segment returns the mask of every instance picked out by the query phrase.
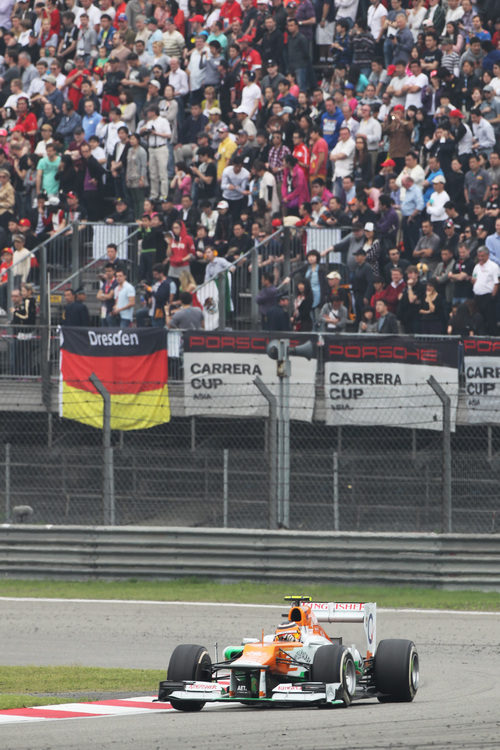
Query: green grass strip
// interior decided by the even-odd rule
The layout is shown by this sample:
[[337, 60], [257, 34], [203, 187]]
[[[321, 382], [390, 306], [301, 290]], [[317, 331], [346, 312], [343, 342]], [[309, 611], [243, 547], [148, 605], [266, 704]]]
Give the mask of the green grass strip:
[[165, 670], [130, 669], [72, 666], [0, 666], [0, 693], [32, 694], [36, 693], [47, 694], [103, 692], [156, 691], [159, 681], [165, 678]]
[[74, 666], [0, 666], [0, 709], [16, 708], [21, 707], [92, 700], [89, 695], [116, 697], [117, 693], [130, 693], [138, 695], [156, 695], [159, 681], [166, 678], [166, 670], [127, 669]]
[[281, 604], [285, 594], [308, 594], [319, 601], [376, 601], [380, 607], [411, 608], [427, 608], [480, 611], [500, 611], [500, 592], [453, 591], [415, 587], [345, 586], [338, 585], [304, 584], [295, 587], [288, 582], [278, 583], [256, 583], [248, 581], [233, 583], [223, 583], [205, 579], [191, 579], [187, 578], [170, 581], [69, 581], [4, 579], [0, 581], [0, 596], [97, 599], [111, 599], [166, 601], [185, 601]]

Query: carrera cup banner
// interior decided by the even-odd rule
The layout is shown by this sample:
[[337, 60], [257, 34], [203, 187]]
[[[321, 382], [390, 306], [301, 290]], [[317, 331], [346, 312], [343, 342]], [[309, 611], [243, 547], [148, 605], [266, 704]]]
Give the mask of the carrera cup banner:
[[[246, 417], [269, 416], [269, 404], [252, 381], [258, 375], [274, 395], [278, 396], [277, 362], [269, 358], [266, 352], [267, 343], [276, 338], [289, 339], [292, 347], [316, 338], [303, 335], [280, 333], [275, 335], [266, 333], [227, 333], [193, 332], [185, 331], [184, 336], [184, 398], [186, 415], [200, 415]], [[309, 361], [291, 354], [290, 401], [290, 419], [311, 422], [314, 408], [316, 362], [314, 358]]]
[[61, 329], [59, 410], [61, 416], [103, 429], [103, 399], [89, 380], [94, 373], [111, 395], [111, 429], [128, 430], [149, 428], [170, 420], [170, 409], [168, 391], [167, 329], [124, 329], [102, 328], [94, 329], [66, 327]]
[[464, 354], [465, 394], [463, 402], [461, 398], [460, 422], [475, 424], [500, 424], [500, 339], [479, 337], [477, 338], [467, 338], [463, 340]]
[[381, 335], [356, 337], [325, 335], [325, 395], [326, 423], [330, 425], [380, 425], [442, 430], [442, 403], [426, 381], [432, 374], [451, 398], [451, 427], [455, 429], [458, 389], [458, 344], [456, 340], [431, 342], [399, 336], [387, 336]]

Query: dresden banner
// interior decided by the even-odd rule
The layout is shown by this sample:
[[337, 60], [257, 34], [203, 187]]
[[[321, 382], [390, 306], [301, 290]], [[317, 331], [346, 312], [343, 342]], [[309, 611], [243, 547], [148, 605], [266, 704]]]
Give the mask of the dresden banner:
[[465, 392], [460, 411], [461, 422], [472, 424], [500, 424], [500, 340], [496, 338], [475, 337], [463, 339], [464, 356]]
[[[252, 380], [258, 375], [276, 397], [278, 392], [277, 362], [267, 357], [266, 348], [269, 341], [276, 338], [289, 339], [291, 347], [316, 339], [305, 334], [272, 333], [196, 332], [187, 331], [184, 335], [184, 399], [186, 416], [201, 415], [240, 417], [261, 417], [269, 415], [269, 405]], [[291, 365], [290, 390], [290, 419], [312, 422], [315, 392], [316, 358], [309, 360], [292, 355], [290, 359]]]
[[427, 382], [431, 374], [451, 398], [451, 429], [455, 429], [458, 389], [458, 344], [456, 340], [439, 340], [433, 341], [400, 336], [338, 336], [326, 335], [324, 339], [325, 371], [325, 397], [326, 423], [330, 425], [382, 425], [441, 430], [443, 409], [440, 400]]
[[111, 395], [111, 429], [132, 430], [148, 428], [170, 420], [170, 409], [168, 391], [167, 329], [118, 329], [104, 328], [94, 329], [65, 327], [61, 329], [59, 411], [61, 416], [99, 428], [103, 427], [103, 399], [89, 380], [94, 373]]

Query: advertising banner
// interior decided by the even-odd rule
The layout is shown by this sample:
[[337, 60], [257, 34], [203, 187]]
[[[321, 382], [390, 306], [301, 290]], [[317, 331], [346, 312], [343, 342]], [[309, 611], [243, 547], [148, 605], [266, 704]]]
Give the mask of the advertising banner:
[[380, 425], [442, 430], [442, 403], [426, 381], [432, 375], [451, 398], [451, 424], [454, 431], [455, 426], [458, 391], [458, 344], [456, 340], [427, 341], [401, 336], [340, 336], [326, 335], [324, 339], [325, 371], [325, 397], [326, 423], [330, 425]]
[[[184, 332], [184, 399], [186, 416], [199, 415], [242, 417], [260, 417], [269, 415], [269, 405], [252, 381], [258, 375], [276, 396], [278, 389], [277, 362], [269, 358], [266, 352], [267, 343], [274, 338], [288, 338], [292, 347], [304, 343], [308, 340], [307, 334], [285, 334], [222, 332], [188, 332]], [[291, 355], [290, 400], [290, 418], [311, 422], [314, 408], [316, 359], [309, 360]]]
[[126, 329], [100, 328], [96, 329], [61, 327], [59, 412], [61, 416], [103, 429], [103, 399], [89, 380], [94, 373], [111, 395], [111, 429], [132, 430], [149, 428], [170, 420], [170, 410], [168, 390], [167, 329]]
[[463, 339], [464, 355], [465, 395], [460, 412], [462, 422], [472, 424], [500, 424], [500, 339], [481, 337]]

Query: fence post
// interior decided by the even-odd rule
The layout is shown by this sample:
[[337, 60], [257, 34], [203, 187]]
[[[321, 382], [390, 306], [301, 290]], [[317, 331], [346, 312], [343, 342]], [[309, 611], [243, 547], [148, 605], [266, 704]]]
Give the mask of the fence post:
[[269, 438], [268, 442], [269, 446], [269, 528], [272, 529], [278, 528], [278, 516], [277, 507], [278, 503], [277, 492], [277, 399], [267, 386], [263, 382], [260, 377], [256, 376], [253, 381], [258, 389], [267, 401], [269, 405]]
[[286, 376], [281, 379], [280, 383], [283, 391], [282, 400], [283, 438], [283, 525], [286, 529], [290, 528], [290, 363], [286, 355], [284, 366], [286, 369]]
[[225, 329], [226, 325], [226, 315], [227, 293], [227, 285], [226, 273], [218, 275], [217, 280], [218, 293], [219, 297], [218, 302], [219, 322], [218, 329]]
[[223, 451], [223, 528], [228, 528], [228, 464], [229, 452], [227, 448], [224, 448]]
[[97, 376], [93, 372], [89, 379], [103, 399], [103, 457], [104, 461], [103, 470], [103, 513], [105, 525], [115, 525], [115, 499], [114, 482], [113, 449], [111, 443], [111, 401], [110, 394]]
[[[283, 253], [284, 257], [283, 266], [283, 275], [285, 278], [290, 277], [291, 263], [291, 231], [290, 227], [285, 227], [283, 235]], [[290, 295], [292, 292], [292, 287], [290, 284]]]
[[6, 442], [5, 447], [5, 522], [10, 524], [11, 518], [11, 480], [10, 471], [11, 467], [10, 460], [10, 455], [11, 444]]
[[41, 328], [40, 333], [40, 368], [42, 395], [42, 403], [49, 414], [51, 410], [51, 389], [50, 366], [50, 327], [49, 323], [50, 313], [50, 293], [47, 266], [47, 247], [44, 243], [40, 249], [39, 254], [40, 280], [40, 324]]
[[334, 526], [334, 530], [338, 531], [340, 526], [339, 521], [339, 488], [338, 465], [338, 454], [335, 450], [333, 453], [333, 504]]
[[251, 318], [252, 330], [260, 330], [260, 325], [257, 300], [257, 296], [259, 291], [259, 269], [258, 264], [259, 256], [257, 247], [253, 246], [251, 250], [251, 281], [250, 285], [251, 295]]
[[432, 376], [428, 378], [427, 382], [441, 401], [443, 408], [443, 466], [442, 489], [442, 533], [452, 533], [452, 493], [451, 470], [451, 399], [435, 378]]
[[[73, 274], [80, 269], [79, 256], [79, 231], [77, 222], [73, 222], [71, 226], [72, 226], [71, 242], [71, 256], [72, 260], [71, 263], [72, 265], [71, 270], [72, 274]], [[80, 285], [81, 274], [79, 272], [77, 276], [76, 275], [72, 286], [77, 289]]]
[[191, 416], [190, 420], [190, 448], [191, 452], [195, 452], [196, 448], [196, 425], [195, 416]]

